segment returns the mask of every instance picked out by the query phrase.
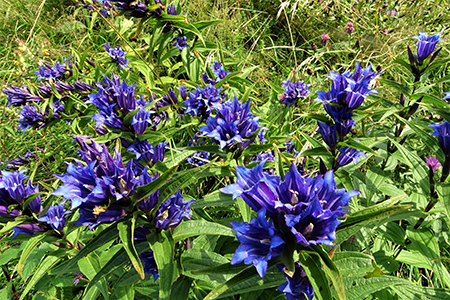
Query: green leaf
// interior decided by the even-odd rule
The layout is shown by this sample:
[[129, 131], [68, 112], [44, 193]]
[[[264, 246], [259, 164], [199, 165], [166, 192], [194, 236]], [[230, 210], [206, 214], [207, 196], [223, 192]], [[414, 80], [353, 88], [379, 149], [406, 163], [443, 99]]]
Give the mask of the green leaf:
[[120, 239], [133, 265], [137, 272], [141, 276], [141, 280], [145, 278], [145, 275], [142, 263], [136, 250], [134, 243], [134, 233], [137, 215], [137, 211], [133, 214], [133, 218], [131, 222], [125, 222], [117, 224]]
[[404, 290], [411, 291], [413, 296], [417, 298], [417, 294], [420, 294], [432, 300], [437, 300], [450, 299], [450, 290], [441, 288], [423, 287], [412, 284], [406, 285], [407, 284], [404, 285], [398, 285], [394, 287], [394, 291], [399, 290]]
[[306, 150], [302, 152], [301, 152], [300, 156], [302, 157], [311, 156], [325, 156], [332, 157], [332, 155], [327, 148], [326, 148], [322, 146], [320, 147], [316, 147], [312, 149]]
[[194, 25], [190, 24], [186, 24], [185, 22], [175, 21], [173, 23], [176, 28], [184, 29], [186, 31], [191, 32], [198, 36], [201, 41], [202, 41], [203, 45], [205, 45], [205, 42], [203, 37], [199, 30]]
[[279, 176], [280, 176], [281, 180], [284, 180], [284, 173], [283, 164], [283, 160], [287, 161], [287, 159], [283, 159], [283, 157], [279, 149], [276, 145], [277, 144], [273, 144], [273, 145], [275, 152], [275, 174]]
[[236, 200], [233, 200], [232, 195], [226, 194], [223, 193], [218, 190], [217, 190], [213, 192], [196, 201], [196, 202], [191, 205], [192, 208], [202, 208], [206, 206], [209, 207], [226, 207], [234, 205], [236, 202]]
[[338, 294], [339, 299], [344, 300], [346, 299], [345, 290], [341, 274], [334, 262], [330, 259], [329, 254], [325, 252], [321, 246], [316, 246], [314, 245], [310, 248], [314, 249], [319, 256], [322, 262], [325, 272], [332, 282], [337, 294]]
[[28, 240], [17, 265], [18, 274], [19, 273], [22, 277], [22, 272], [24, 264], [26, 260], [32, 252], [32, 251], [36, 249], [40, 243], [50, 232], [33, 236]]
[[407, 231], [407, 235], [412, 244], [406, 246], [408, 250], [414, 250], [418, 251], [421, 255], [423, 260], [427, 262], [431, 265], [433, 271], [437, 276], [442, 286], [450, 287], [450, 275], [448, 271], [442, 263], [440, 259], [440, 252], [438, 243], [434, 235], [428, 228], [420, 229], [414, 229], [408, 226]]
[[[223, 265], [231, 266], [230, 261], [221, 255], [220, 254], [202, 249], [190, 249], [183, 252], [181, 256], [181, 260], [183, 268], [183, 274], [187, 276], [195, 279], [199, 279], [209, 281], [224, 282], [230, 278], [230, 274], [222, 274], [221, 272], [217, 272], [206, 274], [202, 274], [201, 271], [206, 269], [207, 270], [211, 268], [216, 267]], [[200, 271], [200, 274], [196, 271]]]
[[430, 189], [429, 176], [428, 168], [423, 160], [415, 153], [407, 149], [394, 140], [390, 139], [393, 144], [397, 147], [398, 151], [393, 154], [398, 160], [408, 165], [411, 169], [413, 173], [413, 177], [420, 186], [422, 190], [424, 195], [430, 195]]
[[225, 21], [223, 20], [213, 20], [211, 21], [201, 21], [193, 23], [191, 24], [194, 26], [200, 31], [209, 27], [220, 24], [221, 23]]
[[331, 292], [328, 282], [328, 280], [322, 268], [320, 261], [319, 255], [314, 252], [300, 251], [299, 254], [298, 260], [307, 275], [308, 278], [315, 291], [314, 295], [320, 300], [327, 300], [332, 299]]
[[108, 227], [102, 231], [96, 236], [82, 249], [77, 254], [77, 255], [68, 260], [63, 264], [54, 270], [53, 269], [52, 274], [61, 275], [67, 272], [71, 268], [76, 265], [78, 261], [106, 243], [113, 240], [117, 238], [118, 234], [117, 228], [113, 225]]
[[14, 221], [10, 221], [5, 224], [0, 231], [0, 234], [4, 234], [11, 230], [14, 227], [29, 220], [29, 218], [25, 216], [19, 216], [14, 219]]
[[449, 224], [450, 224], [450, 184], [448, 183], [443, 183], [439, 182], [437, 183], [436, 184], [436, 190], [438, 194], [439, 198], [439, 200], [443, 202], [443, 204]]
[[249, 205], [240, 197], [236, 199], [239, 209], [243, 219], [243, 221], [249, 223], [251, 219], [251, 213], [252, 211]]
[[157, 232], [153, 233], [148, 236], [148, 240], [151, 248], [154, 253], [154, 257], [158, 268], [159, 276], [159, 300], [166, 300], [170, 299], [171, 288], [173, 280], [174, 274], [174, 263], [173, 259], [174, 251], [174, 241], [170, 233], [170, 229], [159, 233]]
[[174, 243], [193, 236], [206, 235], [220, 235], [234, 237], [235, 235], [234, 231], [230, 228], [223, 225], [202, 220], [191, 220], [187, 221], [183, 221], [174, 229], [173, 234]]
[[47, 256], [42, 262], [34, 273], [33, 277], [29, 280], [28, 280], [24, 289], [21, 295], [20, 300], [26, 299], [25, 298], [30, 290], [42, 279], [53, 266], [57, 264], [60, 259], [59, 257], [53, 256]]
[[132, 202], [137, 202], [149, 196], [157, 190], [159, 189], [166, 184], [169, 179], [174, 175], [179, 165], [175, 165], [168, 170], [155, 180], [145, 185], [137, 187], [135, 193], [132, 197]]
[[347, 251], [345, 252], [339, 252], [335, 253], [332, 259], [336, 266], [339, 270], [343, 278], [348, 277], [360, 277], [364, 276], [368, 272], [373, 271], [372, 263], [373, 257], [363, 253]]
[[[98, 256], [94, 253], [91, 253], [91, 254], [83, 258], [78, 261], [78, 265], [80, 269], [81, 273], [82, 273], [90, 280], [94, 278], [97, 273], [100, 269], [100, 265], [98, 260]], [[109, 299], [109, 296], [108, 287], [105, 279], [101, 279], [97, 284], [96, 282], [96, 287], [100, 290], [103, 295], [105, 299]], [[85, 294], [87, 294], [88, 290], [85, 290]]]
[[135, 298], [135, 291], [133, 287], [125, 286], [127, 287], [121, 287], [117, 288], [114, 294], [115, 297], [117, 297], [117, 300], [134, 300]]
[[400, 84], [395, 81], [383, 78], [378, 78], [378, 81], [391, 87], [392, 87], [402, 93], [409, 97], [411, 94], [411, 92], [410, 87]]
[[184, 276], [180, 276], [173, 284], [171, 293], [170, 300], [187, 300], [192, 282], [193, 280], [189, 278]]
[[399, 278], [391, 276], [377, 276], [366, 279], [362, 278], [356, 279], [352, 278], [348, 281], [348, 285], [346, 291], [347, 298], [353, 300], [362, 300], [376, 292], [389, 288], [393, 286], [400, 285], [410, 284], [409, 281]]

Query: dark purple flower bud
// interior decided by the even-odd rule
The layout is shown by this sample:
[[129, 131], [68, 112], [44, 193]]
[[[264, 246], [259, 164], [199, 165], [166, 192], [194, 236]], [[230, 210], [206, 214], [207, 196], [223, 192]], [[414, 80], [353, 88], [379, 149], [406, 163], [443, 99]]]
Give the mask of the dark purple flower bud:
[[78, 91], [83, 92], [89, 92], [93, 90], [94, 89], [93, 86], [90, 85], [82, 81], [81, 81], [78, 80], [73, 83], [73, 87], [77, 89]]
[[349, 34], [353, 32], [354, 31], [354, 27], [352, 22], [348, 22], [345, 27], [345, 32]]
[[252, 264], [256, 267], [257, 271], [261, 278], [263, 278], [267, 270], [268, 261], [273, 258], [281, 255], [283, 244], [285, 243], [280, 232], [273, 226], [272, 220], [267, 221], [265, 215], [267, 211], [263, 208], [257, 213], [257, 220], [253, 219], [248, 223], [231, 222], [231, 226], [236, 232], [236, 236], [240, 244], [233, 256], [231, 262], [232, 265], [243, 261], [247, 265]]
[[164, 230], [171, 229], [175, 228], [181, 221], [184, 216], [188, 219], [191, 219], [190, 214], [190, 205], [196, 201], [183, 201], [183, 198], [178, 190], [175, 195], [171, 196], [166, 202], [162, 203], [157, 212], [155, 219], [155, 226], [160, 229]]
[[153, 275], [154, 281], [158, 280], [159, 274], [156, 262], [154, 258], [154, 254], [152, 250], [148, 251], [140, 254], [139, 257], [142, 262], [144, 266], [144, 272], [148, 274]]
[[187, 97], [187, 88], [185, 86], [184, 86], [177, 87], [178, 90], [182, 99], [184, 100], [182, 101], [185, 101]]
[[289, 271], [282, 265], [277, 265], [279, 269], [283, 272], [287, 282], [279, 286], [278, 289], [280, 292], [285, 293], [287, 300], [311, 300], [314, 296], [314, 290], [304, 270], [300, 264], [297, 261], [295, 264], [295, 269], [293, 273]]
[[[38, 196], [32, 200], [28, 205], [28, 207], [31, 211], [37, 215], [39, 215], [43, 209], [41, 203], [41, 196]], [[29, 180], [26, 190], [27, 197], [34, 193], [39, 193], [38, 185], [36, 183], [36, 186], [32, 186], [32, 182], [30, 181]]]
[[416, 45], [417, 51], [417, 60], [419, 65], [422, 65], [424, 61], [425, 60], [433, 53], [436, 48], [439, 41], [446, 41], [442, 39], [441, 40], [440, 35], [443, 33], [438, 33], [429, 37], [426, 32], [419, 32], [419, 36], [414, 36], [411, 38], [415, 38], [419, 41]]
[[180, 52], [185, 48], [189, 46], [187, 43], [187, 41], [186, 36], [180, 37], [177, 36], [175, 37], [176, 41], [172, 46], [177, 46]]
[[153, 112], [154, 111], [148, 111], [143, 108], [140, 108], [137, 113], [133, 116], [131, 124], [133, 127], [136, 133], [139, 135], [143, 134], [148, 127], [152, 122], [150, 117]]
[[324, 142], [328, 145], [332, 152], [336, 147], [337, 143], [337, 136], [336, 125], [332, 126], [327, 123], [322, 123], [318, 121], [319, 130], [318, 128], [317, 132], [321, 134]]
[[339, 154], [337, 158], [337, 162], [340, 166], [344, 166], [348, 164], [352, 161], [357, 165], [358, 161], [359, 157], [364, 156], [362, 157], [367, 157], [365, 153], [357, 149], [347, 147], [344, 148], [339, 150]]
[[320, 42], [325, 46], [326, 46], [330, 38], [328, 34], [323, 34], [321, 37]]
[[47, 214], [37, 220], [40, 222], [44, 222], [48, 224], [54, 229], [58, 231], [59, 231], [63, 230], [66, 220], [66, 219], [65, 215], [71, 213], [71, 211], [68, 211], [63, 208], [64, 202], [63, 202], [56, 206], [52, 206], [48, 209]]
[[433, 173], [436, 173], [439, 168], [441, 167], [441, 163], [439, 162], [435, 156], [431, 156], [430, 154], [430, 157], [425, 157], [426, 161], [426, 165], [430, 168], [432, 169]]
[[44, 228], [40, 225], [32, 224], [19, 224], [12, 228], [12, 229], [14, 232], [12, 239], [13, 239], [19, 234], [23, 234], [31, 236], [38, 232], [39, 231], [40, 231]]
[[12, 219], [23, 214], [18, 210], [14, 208], [10, 208], [9, 205], [10, 204], [5, 203], [5, 201], [0, 200], [0, 217], [5, 218]]
[[9, 87], [4, 89], [2, 92], [8, 96], [9, 107], [10, 106], [18, 106], [26, 104], [28, 102], [39, 102], [45, 100], [37, 95], [33, 95], [28, 88], [28, 86], [26, 89], [17, 87], [18, 86], [9, 85]]
[[445, 123], [439, 124], [427, 125], [431, 127], [434, 131], [431, 136], [437, 136], [439, 141], [439, 144], [441, 148], [446, 156], [450, 156], [450, 123], [446, 121]]

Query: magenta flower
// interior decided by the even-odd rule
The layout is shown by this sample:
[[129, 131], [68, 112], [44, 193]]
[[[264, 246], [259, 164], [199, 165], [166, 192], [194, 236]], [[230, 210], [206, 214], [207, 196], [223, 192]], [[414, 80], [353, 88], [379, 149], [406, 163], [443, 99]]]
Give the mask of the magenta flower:
[[326, 46], [330, 38], [328, 34], [323, 34], [321, 37], [320, 42], [325, 46]]
[[352, 22], [348, 22], [346, 25], [345, 30], [346, 33], [350, 34], [354, 31], [354, 27]]
[[425, 157], [426, 161], [426, 165], [433, 170], [433, 173], [436, 173], [439, 168], [441, 167], [441, 163], [439, 162], [435, 156], [431, 156], [430, 154], [430, 157]]

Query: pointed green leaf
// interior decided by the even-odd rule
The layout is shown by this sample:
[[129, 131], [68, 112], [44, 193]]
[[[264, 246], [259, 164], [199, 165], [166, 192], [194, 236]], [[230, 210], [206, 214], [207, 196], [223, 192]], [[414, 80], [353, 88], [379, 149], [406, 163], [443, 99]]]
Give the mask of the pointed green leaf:
[[176, 242], [180, 241], [189, 237], [203, 235], [220, 235], [234, 237], [235, 235], [234, 231], [230, 228], [223, 225], [202, 220], [191, 220], [187, 221], [183, 221], [174, 229], [173, 234], [173, 240]]
[[20, 300], [24, 300], [30, 290], [41, 280], [43, 276], [45, 276], [50, 269], [59, 262], [60, 258], [55, 256], [47, 256], [42, 262], [36, 270], [32, 278], [26, 282], [26, 285], [20, 297]]
[[307, 275], [308, 278], [315, 291], [314, 295], [320, 300], [325, 300], [332, 299], [331, 292], [329, 285], [328, 280], [322, 268], [320, 261], [319, 255], [313, 252], [304, 251], [300, 251], [299, 254], [298, 260]]
[[125, 222], [117, 224], [120, 239], [133, 265], [137, 272], [141, 276], [141, 280], [145, 278], [145, 275], [142, 263], [136, 250], [134, 243], [134, 233], [137, 215], [136, 212], [133, 214], [133, 218], [131, 222]]

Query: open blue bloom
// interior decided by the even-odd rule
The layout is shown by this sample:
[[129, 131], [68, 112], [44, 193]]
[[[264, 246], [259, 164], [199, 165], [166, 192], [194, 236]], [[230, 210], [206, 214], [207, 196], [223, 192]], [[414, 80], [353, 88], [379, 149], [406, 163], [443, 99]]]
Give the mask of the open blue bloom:
[[100, 206], [90, 203], [85, 203], [79, 207], [79, 211], [80, 217], [73, 225], [78, 225], [89, 226], [91, 230], [100, 224], [105, 223], [111, 223], [120, 219], [127, 214], [126, 213], [123, 208], [116, 204], [112, 204], [109, 206]]
[[133, 117], [131, 124], [133, 127], [136, 133], [139, 135], [143, 134], [148, 127], [150, 125], [151, 125], [152, 121], [150, 117], [153, 112], [154, 111], [148, 111], [141, 107], [138, 111]]
[[207, 163], [208, 163], [210, 154], [209, 152], [197, 152], [192, 155], [192, 156], [185, 159], [186, 162], [196, 167], [198, 167]]
[[258, 137], [260, 141], [264, 141], [264, 128], [259, 125], [259, 118], [250, 113], [250, 100], [242, 105], [235, 96], [233, 100], [229, 100], [218, 107], [216, 117], [209, 117], [207, 124], [199, 129], [204, 135], [212, 138], [215, 143], [219, 144], [222, 149], [226, 147], [231, 147], [237, 144], [242, 148], [245, 148], [253, 142], [254, 142], [256, 138], [249, 139], [248, 137], [258, 130], [260, 130]]
[[133, 152], [136, 154], [136, 159], [143, 160], [148, 163], [156, 164], [159, 161], [163, 161], [164, 159], [165, 149], [168, 143], [160, 143], [154, 147], [147, 140], [141, 141], [138, 138], [136, 143], [126, 149]]
[[217, 88], [213, 85], [209, 84], [206, 88], [200, 88], [197, 84], [197, 89], [193, 92], [189, 92], [189, 96], [187, 100], [183, 102], [186, 108], [186, 113], [197, 116], [201, 116], [202, 120], [206, 119], [210, 116], [211, 110], [219, 108], [219, 104], [223, 102], [225, 95], [219, 92], [223, 89], [221, 88]]
[[437, 136], [438, 138], [439, 144], [441, 148], [446, 156], [450, 156], [450, 123], [446, 121], [441, 124], [437, 124], [429, 125], [428, 126], [432, 128], [434, 131], [431, 136]]
[[281, 234], [273, 225], [272, 220], [267, 221], [265, 217], [266, 210], [263, 208], [257, 213], [257, 220], [253, 219], [248, 223], [231, 222], [231, 226], [236, 232], [236, 236], [240, 244], [233, 256], [230, 264], [236, 264], [243, 261], [247, 265], [252, 264], [256, 267], [257, 271], [261, 278], [263, 278], [267, 270], [268, 261], [273, 258], [281, 255], [284, 242]]
[[110, 43], [105, 43], [107, 44], [103, 44], [103, 45], [111, 58], [113, 58], [113, 62], [114, 62], [120, 66], [120, 70], [121, 69], [124, 67], [128, 68], [128, 66], [127, 64], [129, 60], [125, 58], [125, 54], [128, 52], [123, 51], [121, 47], [119, 46], [113, 48], [108, 44]]
[[28, 102], [39, 102], [44, 100], [44, 99], [38, 96], [31, 93], [29, 89], [30, 88], [20, 88], [16, 86], [10, 85], [9, 86], [9, 87], [4, 89], [2, 92], [8, 96], [7, 101], [8, 99], [9, 105], [10, 106], [20, 106], [25, 104]]
[[343, 189], [337, 189], [334, 177], [333, 171], [328, 171], [324, 176], [308, 177], [301, 175], [294, 164], [291, 165], [290, 170], [285, 176], [285, 181], [281, 182], [279, 176], [270, 176], [262, 172], [264, 162], [251, 169], [237, 167], [237, 182], [220, 190], [224, 193], [232, 194], [234, 199], [240, 196], [255, 212], [264, 207], [267, 212], [267, 216], [277, 221], [282, 232], [286, 235], [293, 235], [298, 243], [304, 246], [315, 245], [322, 243], [331, 246], [335, 236], [335, 231], [340, 222], [337, 218], [345, 215], [344, 207], [348, 205], [351, 198], [359, 194], [359, 191], [352, 190], [347, 192]]
[[149, 11], [148, 6], [152, 6], [155, 4], [159, 4], [162, 6], [161, 0], [153, 0], [155, 1], [147, 0], [140, 1], [128, 0], [110, 0], [111, 2], [115, 2], [117, 9], [127, 12], [132, 17], [138, 18], [142, 18], [146, 17], [150, 13], [156, 16], [160, 16], [163, 8], [159, 7], [153, 11]]
[[284, 143], [284, 146], [286, 146], [285, 152], [286, 152], [293, 155], [295, 157], [296, 157], [301, 153], [295, 149], [295, 144], [294, 146], [293, 140], [287, 141], [289, 142]]
[[314, 295], [314, 290], [302, 266], [297, 262], [295, 264], [295, 270], [293, 274], [286, 269], [283, 265], [277, 265], [281, 271], [283, 271], [287, 282], [279, 286], [278, 289], [280, 292], [285, 293], [287, 300], [311, 300]]
[[178, 47], [179, 51], [181, 52], [183, 49], [184, 48], [188, 47], [186, 36], [180, 37], [177, 36], [175, 37], [176, 41], [172, 46], [174, 46]]
[[163, 202], [159, 208], [155, 217], [155, 226], [160, 229], [164, 230], [171, 229], [175, 228], [181, 221], [184, 216], [188, 219], [191, 219], [190, 214], [190, 205], [196, 201], [183, 201], [183, 198], [178, 190], [175, 195], [171, 196], [166, 202]]
[[419, 65], [422, 65], [424, 61], [425, 60], [433, 53], [436, 48], [439, 41], [446, 41], [442, 39], [441, 40], [440, 35], [443, 33], [438, 33], [429, 37], [426, 32], [419, 32], [419, 36], [413, 36], [412, 38], [418, 39], [418, 43], [416, 44], [417, 52], [417, 57]]
[[307, 96], [310, 92], [309, 87], [310, 85], [304, 82], [299, 80], [295, 83], [290, 82], [293, 79], [289, 79], [285, 81], [284, 80], [282, 86], [285, 90], [281, 96], [280, 95], [280, 100], [283, 104], [287, 104], [289, 107], [293, 104], [297, 102], [300, 98], [306, 98]]
[[63, 202], [56, 206], [51, 206], [48, 210], [45, 216], [39, 218], [38, 221], [40, 222], [44, 222], [48, 224], [54, 229], [58, 231], [61, 231], [64, 227], [66, 220], [66, 219], [65, 215], [71, 213], [71, 211], [69, 211], [65, 210], [63, 206], [64, 202]]
[[0, 180], [0, 189], [8, 193], [10, 197], [18, 203], [21, 204], [23, 203], [25, 198], [28, 196], [27, 190], [23, 182], [27, 177], [27, 176], [23, 174], [27, 171], [25, 169], [18, 172], [1, 171], [2, 176]]
[[352, 161], [357, 165], [358, 161], [359, 157], [364, 156], [362, 157], [367, 157], [365, 153], [357, 149], [355, 149], [350, 147], [346, 147], [344, 148], [339, 150], [339, 154], [337, 158], [337, 162], [340, 166], [344, 166], [348, 164]]

